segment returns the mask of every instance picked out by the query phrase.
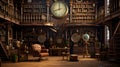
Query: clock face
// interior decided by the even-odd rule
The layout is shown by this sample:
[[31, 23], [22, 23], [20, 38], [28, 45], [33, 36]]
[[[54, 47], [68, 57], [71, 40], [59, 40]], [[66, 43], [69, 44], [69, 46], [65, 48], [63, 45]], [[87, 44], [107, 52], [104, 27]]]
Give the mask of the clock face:
[[57, 1], [53, 3], [51, 7], [51, 12], [55, 17], [60, 18], [61, 18], [67, 15], [68, 11], [68, 7], [65, 3], [60, 1]]

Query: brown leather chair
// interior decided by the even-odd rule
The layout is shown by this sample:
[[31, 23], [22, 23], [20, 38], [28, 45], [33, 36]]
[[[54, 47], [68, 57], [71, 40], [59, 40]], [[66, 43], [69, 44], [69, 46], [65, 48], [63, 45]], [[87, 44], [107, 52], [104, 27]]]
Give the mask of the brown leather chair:
[[39, 58], [49, 56], [49, 54], [48, 49], [47, 49], [43, 46], [42, 46], [39, 44], [34, 44], [32, 45], [33, 51], [33, 56], [36, 57], [41, 57]]
[[69, 60], [70, 50], [70, 48], [64, 48], [64, 50], [62, 52], [63, 60], [64, 60], [66, 56], [67, 60]]

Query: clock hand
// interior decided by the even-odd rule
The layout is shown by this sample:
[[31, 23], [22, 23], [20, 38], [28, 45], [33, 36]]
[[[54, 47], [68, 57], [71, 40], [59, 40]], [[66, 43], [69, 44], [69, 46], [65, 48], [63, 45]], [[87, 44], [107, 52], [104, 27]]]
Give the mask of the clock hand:
[[56, 11], [60, 9], [58, 9], [53, 10]]
[[56, 11], [63, 9], [61, 8], [57, 9], [53, 10]]
[[59, 10], [60, 8], [60, 2], [59, 4]]

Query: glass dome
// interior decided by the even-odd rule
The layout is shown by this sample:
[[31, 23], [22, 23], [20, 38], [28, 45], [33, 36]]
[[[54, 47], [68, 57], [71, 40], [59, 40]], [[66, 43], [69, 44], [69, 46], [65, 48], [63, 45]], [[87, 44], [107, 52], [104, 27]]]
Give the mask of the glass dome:
[[84, 34], [83, 36], [83, 40], [86, 41], [88, 41], [90, 38], [89, 34]]

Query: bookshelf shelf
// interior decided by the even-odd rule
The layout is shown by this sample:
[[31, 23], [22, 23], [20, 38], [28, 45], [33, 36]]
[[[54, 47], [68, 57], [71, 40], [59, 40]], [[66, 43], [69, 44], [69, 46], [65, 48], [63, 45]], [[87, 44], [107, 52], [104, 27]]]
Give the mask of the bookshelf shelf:
[[75, 23], [73, 22], [78, 23], [85, 23], [89, 24], [90, 23], [94, 23], [95, 19], [95, 8], [94, 4], [96, 3], [90, 2], [76, 2], [78, 3], [74, 2], [76, 3], [73, 2], [73, 6], [72, 9], [73, 7], [72, 12], [72, 22]]

